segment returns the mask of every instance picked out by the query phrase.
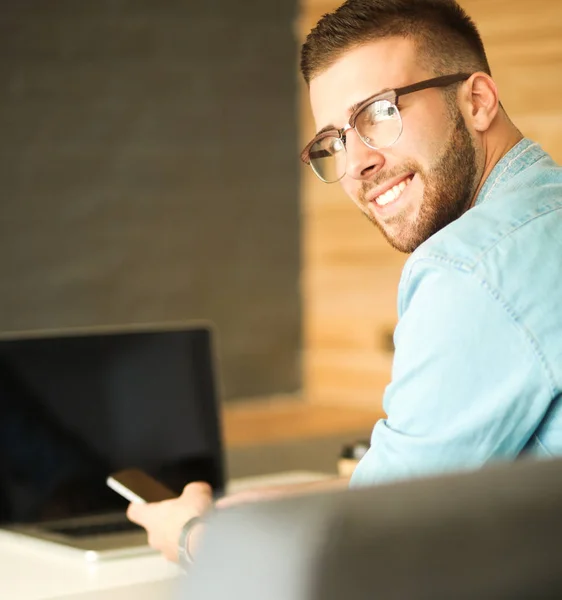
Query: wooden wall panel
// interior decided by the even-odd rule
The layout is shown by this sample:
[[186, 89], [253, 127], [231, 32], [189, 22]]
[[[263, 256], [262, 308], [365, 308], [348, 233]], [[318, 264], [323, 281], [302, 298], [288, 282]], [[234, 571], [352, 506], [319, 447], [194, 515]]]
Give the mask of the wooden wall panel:
[[[305, 397], [311, 402], [358, 404], [380, 407], [383, 390], [390, 377], [392, 354], [388, 337], [396, 322], [396, 293], [401, 270], [406, 257], [390, 248], [379, 233], [343, 194], [338, 185], [326, 185], [319, 182], [309, 170], [303, 170], [301, 184], [302, 244], [304, 265], [302, 274], [304, 341], [303, 383]], [[461, 4], [474, 19], [482, 34], [495, 79], [499, 86], [501, 99], [509, 115], [524, 134], [539, 142], [558, 162], [562, 162], [562, 0], [461, 0]], [[331, 0], [302, 0], [298, 29], [301, 41], [322, 14], [340, 4]], [[306, 89], [301, 85], [301, 142], [305, 143], [314, 131]]]

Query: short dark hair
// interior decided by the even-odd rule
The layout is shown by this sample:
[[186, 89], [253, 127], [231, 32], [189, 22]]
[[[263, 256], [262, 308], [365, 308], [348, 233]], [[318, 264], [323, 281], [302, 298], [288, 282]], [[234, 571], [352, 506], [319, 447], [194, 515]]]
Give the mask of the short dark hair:
[[428, 66], [436, 76], [458, 72], [468, 72], [483, 71], [491, 75], [490, 69], [481, 37], [473, 21], [455, 0], [348, 0], [333, 12], [324, 15], [308, 35], [301, 51], [301, 71], [307, 84], [317, 75], [333, 64], [344, 52], [368, 42], [391, 37], [412, 38], [417, 45], [421, 64]]

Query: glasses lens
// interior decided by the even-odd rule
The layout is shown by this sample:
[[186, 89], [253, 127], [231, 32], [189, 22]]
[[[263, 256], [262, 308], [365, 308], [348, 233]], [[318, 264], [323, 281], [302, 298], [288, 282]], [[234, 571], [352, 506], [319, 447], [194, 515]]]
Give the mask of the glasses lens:
[[346, 165], [346, 155], [345, 146], [341, 138], [333, 136], [330, 136], [319, 139], [310, 149], [309, 154], [310, 163], [317, 176], [326, 183], [332, 183], [340, 180], [345, 173]]
[[382, 148], [390, 146], [396, 142], [400, 136], [402, 131], [402, 121], [397, 107], [388, 100], [377, 100], [365, 107], [359, 114], [356, 119], [355, 126], [356, 130], [365, 144], [374, 149]]

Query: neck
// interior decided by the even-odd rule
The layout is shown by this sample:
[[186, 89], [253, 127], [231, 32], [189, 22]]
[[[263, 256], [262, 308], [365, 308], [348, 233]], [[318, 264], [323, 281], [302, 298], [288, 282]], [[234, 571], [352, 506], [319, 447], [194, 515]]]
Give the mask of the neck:
[[483, 153], [483, 168], [479, 183], [475, 191], [471, 205], [473, 206], [486, 180], [495, 166], [517, 143], [523, 139], [523, 135], [513, 124], [502, 110], [497, 116], [493, 124], [483, 135], [482, 145]]

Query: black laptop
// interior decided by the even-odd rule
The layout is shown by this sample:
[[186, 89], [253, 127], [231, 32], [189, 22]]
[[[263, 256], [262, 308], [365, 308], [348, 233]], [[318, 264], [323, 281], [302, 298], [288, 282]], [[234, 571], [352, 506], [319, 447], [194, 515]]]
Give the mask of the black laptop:
[[112, 472], [131, 467], [143, 469], [179, 494], [187, 482], [201, 480], [209, 482], [217, 495], [223, 492], [225, 478], [219, 414], [218, 382], [212, 328], [207, 325], [196, 324], [172, 328], [152, 328], [139, 331], [101, 331], [0, 339], [0, 527], [14, 534], [30, 536], [81, 552], [89, 560], [147, 552], [146, 533], [125, 518], [127, 502], [105, 485], [106, 477]]

